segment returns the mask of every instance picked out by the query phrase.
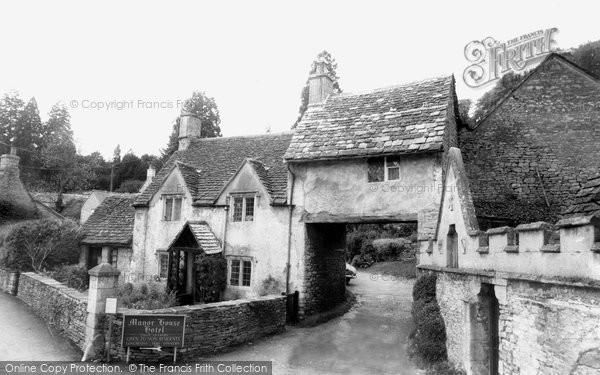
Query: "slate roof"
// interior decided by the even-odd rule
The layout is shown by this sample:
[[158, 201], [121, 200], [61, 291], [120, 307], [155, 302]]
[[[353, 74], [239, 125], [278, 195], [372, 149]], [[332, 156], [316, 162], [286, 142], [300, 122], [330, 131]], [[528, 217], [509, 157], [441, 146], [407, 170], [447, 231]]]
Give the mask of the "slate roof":
[[135, 199], [134, 206], [147, 206], [154, 195], [160, 188], [164, 180], [174, 168], [178, 168], [182, 173], [185, 181], [193, 196], [194, 204], [201, 205], [210, 205], [214, 203], [223, 188], [238, 170], [245, 159], [249, 158], [262, 165], [264, 170], [260, 172], [261, 179], [269, 191], [272, 204], [285, 204], [287, 197], [287, 167], [282, 159], [290, 143], [292, 132], [251, 136], [225, 137], [194, 139], [186, 150], [176, 151], [146, 189]]
[[564, 213], [565, 216], [587, 216], [600, 213], [600, 173], [587, 181], [576, 196], [574, 202]]
[[128, 245], [132, 242], [135, 214], [135, 210], [132, 205], [135, 198], [130, 196], [108, 196], [96, 209], [82, 227], [83, 235], [82, 243], [86, 244], [105, 245]]
[[446, 76], [358, 94], [333, 94], [323, 104], [310, 106], [298, 126], [288, 150], [285, 155], [286, 160], [311, 160], [404, 153], [428, 152], [441, 150], [449, 104], [453, 97], [454, 76]]

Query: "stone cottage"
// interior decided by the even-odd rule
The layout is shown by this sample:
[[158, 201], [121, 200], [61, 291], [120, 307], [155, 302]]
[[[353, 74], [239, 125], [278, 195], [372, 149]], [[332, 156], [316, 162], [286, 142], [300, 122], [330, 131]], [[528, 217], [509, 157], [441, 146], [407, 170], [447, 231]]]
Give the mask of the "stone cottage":
[[[82, 226], [83, 237], [81, 241], [80, 264], [89, 270], [101, 263], [108, 263], [121, 270], [122, 274], [129, 276], [130, 266], [132, 255], [132, 245], [135, 210], [132, 206], [136, 195], [112, 195], [106, 196], [85, 222]], [[124, 276], [120, 281], [133, 281]]]
[[[179, 272], [173, 270], [172, 275], [185, 274], [185, 285], [180, 293], [194, 294], [194, 257], [200, 255], [220, 253], [228, 262], [228, 285], [225, 298], [249, 297], [267, 293], [280, 293], [286, 290], [286, 246], [288, 239], [287, 168], [282, 159], [291, 139], [291, 133], [271, 134], [255, 136], [219, 138], [200, 138], [201, 120], [191, 115], [183, 115], [180, 127], [179, 148], [133, 203], [135, 210], [135, 222], [133, 233], [131, 272], [140, 277], [154, 276], [163, 280], [168, 276], [169, 264], [179, 267]], [[189, 244], [181, 244], [187, 236]]]
[[[308, 315], [325, 310], [342, 301], [345, 289], [345, 227], [347, 223], [417, 222], [424, 237], [433, 232], [437, 218], [448, 150], [457, 144], [456, 115], [456, 99], [453, 77], [448, 76], [356, 94], [334, 94], [331, 79], [320, 64], [316, 71], [310, 78], [309, 108], [294, 133], [268, 134], [255, 136], [200, 139], [201, 122], [192, 115], [182, 114], [179, 137], [179, 149], [133, 201], [135, 211], [131, 241], [131, 263], [122, 275], [130, 280], [153, 278], [165, 281], [169, 274], [177, 279], [168, 281], [181, 288], [180, 293], [194, 294], [194, 257], [206, 255], [222, 255], [228, 263], [228, 285], [225, 298], [250, 297], [266, 293], [300, 292], [301, 314]], [[99, 239], [93, 246], [109, 247], [105, 239]], [[93, 225], [98, 209], [87, 221]], [[108, 250], [103, 250], [104, 258], [108, 259]]]

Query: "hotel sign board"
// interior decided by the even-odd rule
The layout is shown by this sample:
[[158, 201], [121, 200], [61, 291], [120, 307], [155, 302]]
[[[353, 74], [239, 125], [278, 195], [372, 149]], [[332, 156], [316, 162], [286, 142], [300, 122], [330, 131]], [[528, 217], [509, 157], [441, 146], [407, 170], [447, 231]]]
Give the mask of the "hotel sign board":
[[167, 347], [182, 348], [184, 345], [185, 321], [186, 315], [124, 315], [123, 319], [122, 336], [122, 346], [127, 347], [150, 348], [169, 348]]

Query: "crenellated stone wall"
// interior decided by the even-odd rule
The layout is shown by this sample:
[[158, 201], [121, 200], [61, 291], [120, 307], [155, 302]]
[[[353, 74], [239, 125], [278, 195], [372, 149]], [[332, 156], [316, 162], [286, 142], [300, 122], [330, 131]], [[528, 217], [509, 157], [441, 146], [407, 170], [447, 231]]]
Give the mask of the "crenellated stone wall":
[[[541, 222], [520, 225], [515, 228], [509, 227], [492, 228], [484, 232], [459, 228], [458, 268], [522, 274], [550, 278], [560, 277], [574, 280], [591, 279], [600, 280], [600, 218], [593, 216], [563, 219], [554, 225], [549, 223]], [[420, 241], [420, 266], [429, 266], [446, 267], [447, 238], [448, 228], [440, 226], [437, 240]]]

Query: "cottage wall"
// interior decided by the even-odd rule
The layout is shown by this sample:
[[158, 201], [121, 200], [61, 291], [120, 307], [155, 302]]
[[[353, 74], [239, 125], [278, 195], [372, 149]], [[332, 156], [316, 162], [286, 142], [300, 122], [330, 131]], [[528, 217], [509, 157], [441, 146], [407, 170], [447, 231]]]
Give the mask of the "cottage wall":
[[[295, 189], [295, 203], [303, 212], [303, 221], [308, 222], [332, 222], [345, 223], [352, 222], [419, 221], [419, 233], [425, 235], [432, 233], [439, 208], [442, 186], [442, 153], [400, 156], [400, 180], [383, 182], [368, 182], [368, 167], [366, 159], [328, 161], [293, 164], [293, 170], [296, 176]], [[420, 220], [425, 217], [429, 220]]]

